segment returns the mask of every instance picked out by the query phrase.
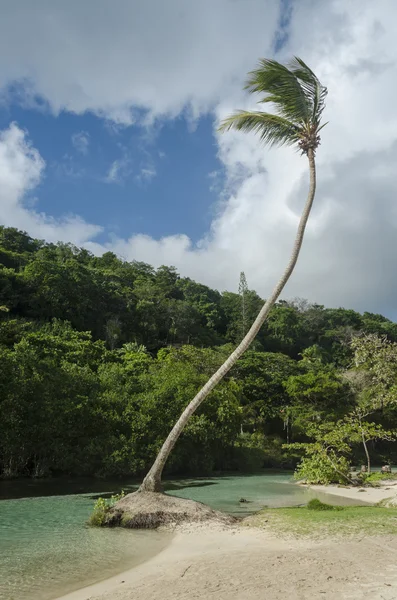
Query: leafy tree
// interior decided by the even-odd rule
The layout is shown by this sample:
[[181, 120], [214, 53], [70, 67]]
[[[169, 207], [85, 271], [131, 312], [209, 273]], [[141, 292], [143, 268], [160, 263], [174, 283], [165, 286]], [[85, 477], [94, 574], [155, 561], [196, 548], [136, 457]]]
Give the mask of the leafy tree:
[[296, 472], [296, 478], [305, 478], [308, 483], [320, 483], [325, 484], [333, 482], [351, 482], [349, 475], [350, 466], [349, 459], [355, 446], [362, 443], [368, 460], [368, 472], [370, 472], [370, 459], [367, 447], [367, 443], [372, 440], [381, 439], [391, 441], [395, 440], [395, 434], [374, 423], [366, 422], [360, 419], [353, 413], [337, 421], [314, 425], [309, 429], [313, 441], [309, 443], [297, 443], [288, 445], [289, 449], [302, 450], [307, 454], [302, 460]]
[[77, 333], [63, 323], [56, 322], [52, 325], [28, 333], [11, 348], [1, 347], [1, 360], [4, 365], [0, 403], [0, 457], [3, 473], [8, 476], [23, 475], [29, 473], [39, 476], [53, 471], [82, 473], [95, 467], [95, 461], [100, 459], [100, 447], [106, 424], [98, 411], [98, 382], [96, 372], [97, 363], [104, 357], [105, 350], [102, 342], [92, 342], [89, 334]]
[[356, 368], [367, 373], [370, 379], [370, 385], [365, 396], [367, 406], [367, 410], [382, 410], [386, 407], [391, 405], [395, 406], [397, 402], [397, 343], [391, 342], [385, 337], [380, 337], [373, 334], [369, 334], [364, 336], [359, 336], [353, 339], [351, 345], [354, 351], [354, 363]]
[[382, 425], [371, 422], [364, 421], [359, 411], [353, 411], [351, 415], [346, 420], [347, 429], [346, 434], [351, 443], [362, 443], [367, 461], [367, 473], [371, 473], [371, 460], [367, 442], [378, 440], [395, 441], [396, 437], [395, 433], [384, 429]]
[[101, 456], [103, 460], [101, 468], [103, 472], [109, 475], [137, 474], [143, 472], [146, 466], [145, 450], [147, 450], [147, 430], [151, 427], [147, 417], [142, 410], [142, 394], [146, 392], [145, 377], [153, 365], [154, 360], [143, 346], [129, 343], [125, 345], [117, 351], [121, 360], [103, 363], [99, 366], [98, 373], [100, 384], [100, 403], [101, 411], [106, 419], [108, 435], [104, 439], [106, 446], [102, 449]]
[[298, 313], [295, 308], [278, 303], [273, 308], [270, 312], [265, 327], [265, 337], [264, 346], [267, 351], [282, 352], [287, 354], [295, 358], [299, 353], [299, 344], [301, 337], [301, 322]]
[[22, 255], [35, 252], [44, 245], [43, 241], [31, 238], [27, 233], [12, 227], [7, 228], [3, 226], [0, 226], [0, 244], [3, 250], [14, 252], [20, 255]]
[[289, 410], [296, 430], [304, 433], [310, 423], [326, 421], [346, 413], [353, 404], [353, 399], [348, 385], [333, 369], [312, 369], [305, 373], [291, 376], [285, 383], [285, 388], [290, 400]]
[[285, 420], [285, 412], [290, 403], [290, 398], [285, 388], [285, 381], [300, 371], [298, 364], [287, 356], [279, 353], [269, 353], [248, 351], [237, 364], [232, 371], [241, 383], [243, 418], [243, 425], [244, 431], [260, 431], [270, 433], [265, 424], [271, 424], [271, 429], [275, 434], [277, 430], [276, 421], [281, 425]]
[[121, 324], [119, 318], [115, 317], [108, 320], [105, 326], [105, 331], [106, 339], [110, 349], [114, 350], [120, 337], [121, 333]]
[[195, 282], [188, 278], [181, 278], [177, 283], [178, 287], [183, 293], [184, 302], [193, 310], [197, 316], [195, 321], [200, 333], [199, 340], [205, 336], [206, 345], [212, 345], [224, 341], [225, 317], [223, 309], [221, 305], [221, 297], [220, 293], [204, 285]]
[[362, 330], [369, 334], [375, 334], [381, 337], [387, 336], [388, 340], [393, 342], [397, 342], [397, 325], [382, 315], [365, 312], [362, 316]]
[[[240, 342], [242, 338], [241, 331], [241, 296], [235, 293], [226, 291], [222, 293], [221, 302], [221, 308], [224, 314], [224, 318], [226, 323], [225, 328], [225, 337], [227, 341], [235, 344]], [[252, 290], [246, 290], [245, 295], [245, 313], [247, 323], [252, 324], [263, 305], [263, 300]], [[253, 343], [254, 350], [263, 350], [262, 340], [263, 336], [261, 330]]]
[[[203, 384], [216, 364], [221, 362], [223, 357], [222, 351], [202, 350], [189, 346], [178, 349], [164, 349], [160, 351], [158, 360], [147, 375], [147, 394], [142, 395], [142, 411], [150, 416], [150, 431], [146, 434], [153, 440], [145, 448], [145, 455], [153, 456], [157, 453], [166, 434], [189, 399], [193, 391]], [[225, 448], [230, 447], [239, 431], [241, 422], [240, 387], [233, 378], [228, 378], [218, 389], [214, 391], [205, 406], [193, 416], [183, 434], [180, 444], [169, 465], [173, 471], [195, 473], [203, 470], [207, 472], [215, 468], [221, 469], [223, 465], [221, 457], [225, 454]], [[152, 430], [156, 431], [156, 436], [152, 437]]]

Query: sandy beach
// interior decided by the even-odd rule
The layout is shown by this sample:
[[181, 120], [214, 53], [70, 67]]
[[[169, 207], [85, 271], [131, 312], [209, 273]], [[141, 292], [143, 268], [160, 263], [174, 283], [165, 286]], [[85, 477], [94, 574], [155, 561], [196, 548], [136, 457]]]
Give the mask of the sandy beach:
[[[142, 565], [99, 583], [64, 596], [60, 600], [213, 600], [295, 600], [323, 598], [327, 600], [395, 600], [397, 596], [397, 536], [366, 537], [364, 534], [356, 538], [315, 540], [279, 537], [269, 530], [239, 526], [230, 528], [202, 525], [187, 527], [178, 531], [168, 547], [159, 554]], [[365, 493], [353, 488], [319, 487], [321, 491], [364, 501], [374, 503], [396, 492], [383, 489], [368, 489]]]
[[350, 499], [371, 504], [373, 504], [393, 498], [397, 505], [397, 481], [391, 481], [389, 482], [382, 482], [381, 487], [372, 488], [348, 487], [341, 487], [334, 485], [323, 486], [319, 485], [318, 486], [312, 485], [308, 487], [313, 490], [331, 495]]

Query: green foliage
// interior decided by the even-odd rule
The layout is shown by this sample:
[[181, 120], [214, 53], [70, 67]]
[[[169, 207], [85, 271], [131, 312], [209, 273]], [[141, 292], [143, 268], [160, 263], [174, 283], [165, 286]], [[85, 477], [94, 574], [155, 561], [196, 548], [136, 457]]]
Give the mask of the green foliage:
[[351, 344], [354, 351], [354, 361], [356, 369], [364, 372], [368, 374], [368, 381], [363, 393], [360, 398], [361, 412], [368, 414], [377, 410], [395, 406], [397, 402], [397, 343], [389, 340], [384, 336], [380, 337], [374, 334], [369, 334], [362, 336], [356, 337]]
[[[244, 298], [244, 328], [252, 323], [264, 301], [242, 281], [239, 293], [215, 291], [188, 278], [181, 278], [173, 267], [154, 268], [138, 261], [125, 262], [109, 251], [99, 258], [70, 244], [47, 244], [13, 228], [0, 228], [0, 477], [68, 475], [139, 476], [147, 469], [181, 411], [242, 338], [242, 294]], [[167, 466], [169, 473], [204, 474], [223, 469], [255, 470], [272, 466], [293, 467], [309, 447], [318, 444], [322, 452], [329, 445], [327, 468], [331, 451], [346, 460], [364, 460], [363, 435], [374, 462], [397, 461], [393, 433], [397, 428], [396, 388], [397, 374], [397, 325], [381, 315], [325, 307], [298, 300], [277, 302], [251, 350], [247, 352], [190, 421]], [[295, 442], [294, 446], [283, 448], [285, 442]]]
[[[177, 419], [183, 409], [212, 373], [224, 361], [224, 354], [221, 350], [215, 351], [205, 349], [199, 350], [190, 346], [185, 346], [179, 349], [163, 349], [158, 356], [158, 360], [144, 379], [145, 390], [141, 397], [141, 412], [145, 415], [148, 426], [145, 430], [140, 429], [139, 435], [151, 440], [150, 444], [142, 449], [147, 461], [148, 452], [150, 460], [154, 457], [172, 425]], [[170, 461], [170, 467], [177, 472], [196, 473], [202, 471], [207, 472], [223, 466], [219, 461], [226, 448], [230, 447], [238, 434], [241, 424], [240, 387], [233, 378], [228, 378], [212, 392], [207, 401], [191, 418]], [[157, 435], [153, 437], [153, 428]]]
[[233, 457], [231, 465], [233, 469], [243, 472], [257, 472], [264, 468], [291, 468], [293, 464], [290, 456], [283, 447], [283, 440], [279, 437], [266, 435], [261, 432], [256, 432], [252, 433], [244, 433], [239, 436], [234, 447]]
[[345, 413], [347, 408], [352, 404], [352, 400], [348, 384], [342, 380], [338, 373], [334, 370], [321, 368], [321, 364], [315, 370], [310, 363], [308, 372], [298, 375], [289, 377], [285, 384], [285, 389], [291, 400], [291, 412], [294, 417], [296, 427], [305, 430], [308, 422], [319, 422], [326, 419], [331, 414], [335, 416]]
[[316, 484], [327, 485], [333, 483], [345, 484], [348, 478], [350, 467], [349, 463], [345, 457], [341, 456], [337, 456], [335, 452], [328, 453], [323, 450], [316, 449], [309, 453], [311, 454], [303, 458], [300, 463], [295, 473], [296, 480], [304, 480], [309, 484]]
[[379, 424], [364, 421], [354, 412], [335, 422], [330, 422], [319, 425], [313, 425], [308, 428], [308, 432], [313, 439], [311, 443], [294, 443], [286, 447], [303, 450], [305, 454], [295, 474], [298, 479], [304, 478], [309, 483], [327, 483], [336, 482], [343, 483], [349, 480], [349, 469], [350, 463], [348, 459], [351, 455], [355, 446], [359, 444], [364, 444], [364, 451], [368, 452], [367, 443], [373, 440], [384, 439], [392, 442], [395, 438], [395, 433], [386, 430]]
[[308, 510], [321, 511], [328, 511], [343, 510], [342, 507], [330, 505], [322, 502], [318, 499], [314, 498], [307, 503], [307, 508]]
[[280, 416], [281, 412], [290, 402], [290, 397], [285, 389], [284, 383], [292, 375], [299, 372], [299, 365], [287, 356], [280, 353], [269, 353], [248, 351], [234, 368], [233, 372], [242, 383], [242, 401], [245, 427], [250, 430], [257, 429], [262, 425], [262, 430], [268, 420]]
[[123, 491], [119, 494], [112, 495], [109, 499], [100, 497], [96, 502], [94, 506], [92, 514], [90, 516], [88, 523], [90, 526], [99, 527], [104, 524], [105, 518], [111, 507], [112, 507], [121, 499], [125, 496], [125, 492]]
[[241, 131], [258, 133], [262, 142], [270, 146], [299, 145], [303, 153], [307, 153], [309, 148], [315, 149], [319, 142], [318, 134], [324, 125], [320, 126], [321, 118], [325, 105], [327, 91], [307, 65], [300, 58], [294, 58], [287, 67], [274, 60], [261, 59], [258, 68], [250, 73], [248, 79], [246, 87], [251, 93], [259, 93], [261, 97], [259, 103], [272, 103], [276, 113], [238, 111], [224, 120], [221, 125], [220, 131], [227, 131], [233, 128]]
[[[226, 340], [235, 344], [239, 343], [242, 338], [242, 298], [241, 294], [229, 292], [223, 292], [220, 301], [221, 308], [224, 315], [224, 327]], [[245, 326], [248, 327], [253, 323], [263, 304], [263, 300], [258, 295], [255, 291], [247, 289], [244, 292], [244, 316]], [[263, 349], [263, 335], [260, 333], [250, 348], [261, 350]]]
[[366, 484], [376, 484], [382, 481], [395, 480], [397, 479], [397, 473], [387, 473], [375, 472], [373, 473], [369, 473], [371, 474], [365, 473], [361, 474], [362, 478], [362, 479], [365, 483]]

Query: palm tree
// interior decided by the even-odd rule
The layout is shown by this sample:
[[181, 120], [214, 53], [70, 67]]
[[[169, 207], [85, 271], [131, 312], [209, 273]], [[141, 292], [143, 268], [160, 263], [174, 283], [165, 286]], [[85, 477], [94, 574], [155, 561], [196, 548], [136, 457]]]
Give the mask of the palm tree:
[[249, 73], [246, 89], [250, 92], [261, 94], [260, 104], [272, 103], [276, 113], [239, 111], [224, 120], [219, 130], [223, 132], [233, 129], [259, 134], [261, 141], [270, 146], [295, 146], [308, 158], [310, 179], [309, 193], [302, 213], [290, 260], [284, 272], [245, 337], [234, 351], [198, 393], [183, 412], [165, 441], [153, 465], [140, 487], [140, 491], [161, 491], [161, 477], [164, 466], [173, 448], [189, 419], [210, 393], [252, 343], [294, 270], [301, 248], [305, 230], [314, 199], [316, 186], [315, 152], [320, 143], [321, 118], [325, 105], [327, 91], [310, 68], [297, 56], [286, 66], [273, 60], [261, 59], [258, 68]]

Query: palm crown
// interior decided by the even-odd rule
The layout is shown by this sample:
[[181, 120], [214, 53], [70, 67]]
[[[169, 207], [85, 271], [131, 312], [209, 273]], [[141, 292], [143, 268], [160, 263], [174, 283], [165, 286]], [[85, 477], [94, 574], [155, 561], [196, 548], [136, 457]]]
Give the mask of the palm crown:
[[258, 68], [250, 72], [245, 88], [252, 93], [266, 94], [258, 101], [262, 103], [272, 103], [275, 109], [275, 114], [257, 111], [237, 111], [222, 122], [219, 131], [226, 131], [234, 129], [248, 132], [252, 131], [259, 134], [262, 141], [271, 146], [293, 145], [297, 144], [303, 154], [308, 154], [310, 148], [314, 153], [320, 142], [319, 132], [326, 124], [321, 125], [321, 118], [325, 105], [327, 90], [320, 82], [311, 69], [300, 59], [296, 57], [286, 66], [269, 59], [261, 59]]

